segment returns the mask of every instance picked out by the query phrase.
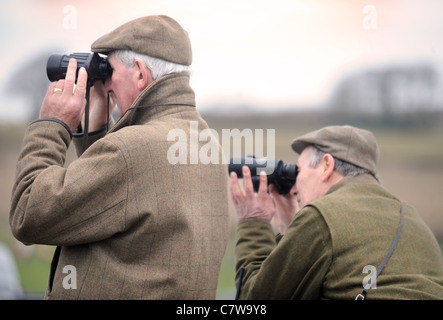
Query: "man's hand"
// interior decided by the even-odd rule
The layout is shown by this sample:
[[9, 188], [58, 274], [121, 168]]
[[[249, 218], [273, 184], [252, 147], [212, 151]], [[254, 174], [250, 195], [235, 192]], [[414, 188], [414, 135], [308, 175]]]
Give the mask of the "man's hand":
[[230, 187], [231, 195], [237, 214], [238, 221], [244, 220], [250, 218], [262, 219], [270, 223], [275, 213], [275, 205], [273, 200], [267, 191], [267, 176], [263, 171], [260, 175], [260, 183], [258, 193], [254, 195], [253, 185], [250, 174], [250, 170], [247, 166], [243, 166], [242, 170], [244, 183], [244, 193], [241, 191], [236, 173], [232, 171], [230, 178]]
[[300, 208], [295, 195], [294, 186], [288, 194], [283, 195], [278, 193], [274, 185], [269, 186], [269, 191], [277, 207], [276, 224], [281, 234], [284, 234], [287, 228]]
[[74, 91], [75, 80], [76, 78], [77, 62], [75, 59], [71, 58], [69, 62], [65, 79], [50, 84], [40, 110], [40, 119], [49, 118], [57, 119], [65, 123], [70, 128], [71, 132], [75, 132], [82, 118], [86, 104], [86, 100], [85, 96], [87, 81], [87, 71], [82, 67], [79, 71], [77, 84]]

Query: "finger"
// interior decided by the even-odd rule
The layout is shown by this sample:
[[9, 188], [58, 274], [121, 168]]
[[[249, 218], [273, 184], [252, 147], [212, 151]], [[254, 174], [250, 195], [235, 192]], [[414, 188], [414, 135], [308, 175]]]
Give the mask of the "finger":
[[59, 81], [52, 83], [54, 84], [53, 89], [53, 93], [62, 93], [64, 89], [64, 80], [59, 80]]
[[77, 63], [76, 59], [72, 58], [69, 61], [69, 62], [65, 79], [64, 87], [64, 91], [68, 92], [70, 94], [74, 93], [73, 92], [76, 77]]
[[230, 187], [231, 191], [235, 191], [236, 187], [238, 187], [238, 180], [237, 176], [235, 172], [231, 172], [230, 177]]
[[263, 194], [263, 193], [267, 194], [267, 188], [268, 190], [267, 183], [267, 176], [265, 172], [263, 171], [261, 171], [260, 174], [260, 180], [258, 194]]
[[270, 184], [268, 187], [268, 189], [271, 194], [275, 192], [276, 192], [276, 188], [274, 184]]
[[53, 94], [54, 92], [55, 87], [56, 89], [56, 85], [57, 83], [56, 82], [52, 82], [48, 87], [46, 94], [46, 96], [49, 96]]
[[243, 166], [242, 168], [243, 180], [245, 192], [246, 196], [250, 197], [254, 195], [253, 186], [250, 170], [248, 166]]
[[275, 197], [279, 195], [278, 191], [275, 185], [274, 184], [270, 184], [268, 188], [269, 192], [273, 198], [274, 197]]
[[238, 178], [235, 172], [231, 172], [230, 177], [230, 188], [231, 196], [234, 202], [234, 203], [238, 203], [238, 202], [242, 196], [242, 193], [239, 186], [238, 182]]
[[85, 68], [83, 67], [81, 67], [79, 71], [76, 89], [75, 90], [74, 95], [80, 97], [78, 98], [82, 98], [85, 96], [87, 84], [87, 73]]
[[271, 195], [271, 196], [276, 206], [281, 209], [282, 207], [283, 209], [286, 205], [286, 202], [284, 196], [277, 193], [275, 193]]

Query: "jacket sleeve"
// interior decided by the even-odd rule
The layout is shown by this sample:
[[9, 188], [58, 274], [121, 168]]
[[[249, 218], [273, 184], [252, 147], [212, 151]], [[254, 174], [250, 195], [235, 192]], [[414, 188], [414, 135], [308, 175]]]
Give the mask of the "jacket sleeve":
[[65, 155], [70, 143], [69, 133], [60, 123], [49, 121], [40, 121], [30, 125], [24, 137], [23, 147], [16, 166], [16, 177], [12, 193], [10, 215], [10, 224], [13, 235], [19, 240], [27, 244], [74, 245], [98, 241], [123, 230], [125, 226], [124, 208], [127, 196], [127, 168], [124, 157], [118, 148], [108, 141], [101, 141], [90, 148], [78, 159], [73, 161], [68, 167], [64, 169]]
[[242, 265], [245, 269], [241, 289], [240, 299], [316, 299], [321, 298], [322, 284], [332, 261], [332, 246], [327, 226], [321, 215], [314, 209], [310, 208], [300, 211], [290, 225], [278, 244], [275, 243], [273, 232], [269, 223], [246, 220], [239, 224], [237, 231], [236, 257], [237, 263], [237, 285], [239, 271]]
[[98, 130], [91, 132], [88, 133], [88, 137], [85, 141], [84, 134], [85, 133], [74, 133], [72, 134], [73, 138], [72, 140], [74, 144], [77, 156], [80, 157], [87, 148], [88, 148], [94, 143], [105, 136], [107, 133], [107, 129], [114, 125], [114, 121], [111, 119], [108, 124]]

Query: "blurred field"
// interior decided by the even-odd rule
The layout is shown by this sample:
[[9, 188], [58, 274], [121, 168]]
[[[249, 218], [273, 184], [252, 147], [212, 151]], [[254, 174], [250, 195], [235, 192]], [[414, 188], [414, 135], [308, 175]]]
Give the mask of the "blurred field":
[[[417, 208], [419, 212], [441, 243], [443, 242], [443, 153], [443, 122], [440, 115], [436, 118], [412, 125], [399, 123], [390, 124], [364, 121], [357, 119], [326, 115], [320, 112], [318, 113], [298, 113], [257, 115], [239, 118], [209, 114], [204, 115], [210, 126], [221, 134], [221, 129], [237, 128], [241, 130], [246, 128], [255, 129], [275, 129], [275, 156], [287, 162], [296, 162], [296, 155], [290, 150], [290, 143], [297, 136], [325, 125], [340, 124], [356, 125], [373, 131], [379, 142], [381, 153], [379, 172], [385, 186], [401, 199], [406, 201]], [[15, 164], [20, 148], [25, 126], [0, 126], [0, 172], [2, 179], [0, 186], [0, 240], [10, 245], [16, 258], [24, 288], [29, 292], [34, 293], [41, 297], [46, 285], [53, 248], [44, 246], [24, 247], [15, 241], [9, 231], [8, 218], [11, 190], [14, 177]], [[235, 294], [234, 281], [234, 214], [231, 206], [232, 230], [227, 252], [224, 259], [220, 276], [218, 298], [233, 299]], [[73, 150], [69, 149], [70, 162], [73, 158]]]

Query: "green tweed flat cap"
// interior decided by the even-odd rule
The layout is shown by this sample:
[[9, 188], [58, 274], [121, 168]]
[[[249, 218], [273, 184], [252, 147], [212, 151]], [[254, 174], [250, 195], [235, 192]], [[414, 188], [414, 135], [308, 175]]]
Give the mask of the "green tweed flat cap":
[[299, 154], [309, 145], [315, 145], [319, 150], [330, 154], [334, 157], [371, 171], [375, 173], [380, 154], [378, 145], [375, 137], [370, 131], [346, 125], [347, 126], [329, 126], [303, 135], [293, 140], [291, 146], [294, 151]]
[[149, 56], [184, 65], [191, 65], [192, 61], [192, 50], [190, 40], [187, 32], [173, 19], [167, 16], [160, 15], [154, 16], [147, 16], [130, 21], [122, 25], [113, 31], [97, 39], [91, 46], [91, 51], [99, 53], [108, 54], [113, 51], [118, 50], [130, 50], [140, 54], [150, 55]]

